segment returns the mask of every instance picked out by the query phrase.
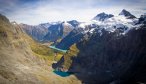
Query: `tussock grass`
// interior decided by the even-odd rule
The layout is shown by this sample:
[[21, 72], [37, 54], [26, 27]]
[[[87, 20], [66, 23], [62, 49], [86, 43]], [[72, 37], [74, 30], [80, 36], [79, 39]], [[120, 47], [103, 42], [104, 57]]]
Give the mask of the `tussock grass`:
[[72, 63], [72, 58], [77, 56], [77, 55], [79, 51], [79, 50], [76, 46], [76, 44], [75, 44], [71, 46], [69, 50], [64, 56], [64, 61], [65, 59], [64, 64], [64, 68], [68, 69], [71, 65]]

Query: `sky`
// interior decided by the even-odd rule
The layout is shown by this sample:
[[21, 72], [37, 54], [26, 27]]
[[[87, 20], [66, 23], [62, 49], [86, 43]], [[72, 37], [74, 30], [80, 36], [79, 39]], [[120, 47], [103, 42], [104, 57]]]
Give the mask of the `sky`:
[[89, 21], [99, 13], [104, 12], [108, 14], [112, 14], [117, 15], [123, 10], [121, 9], [125, 9], [133, 14], [137, 17], [138, 17], [143, 14], [146, 13], [146, 8], [145, 3], [146, 5], [146, 0], [0, 0], [0, 13], [6, 16], [11, 20], [9, 21], [15, 21], [19, 23], [23, 23], [27, 24], [36, 25], [42, 23], [52, 22], [61, 21], [77, 20], [80, 21]]

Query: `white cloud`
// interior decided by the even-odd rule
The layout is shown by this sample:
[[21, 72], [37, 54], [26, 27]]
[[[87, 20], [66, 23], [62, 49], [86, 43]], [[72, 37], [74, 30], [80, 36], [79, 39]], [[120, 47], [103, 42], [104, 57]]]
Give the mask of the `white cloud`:
[[[117, 15], [122, 9], [126, 9], [132, 13], [133, 14], [137, 16], [146, 12], [145, 10], [141, 10], [145, 7], [144, 5], [146, 2], [146, 1], [142, 0], [140, 1], [136, 0], [134, 1], [138, 1], [137, 3], [131, 2], [133, 1], [129, 2], [126, 0], [115, 2], [114, 1], [114, 0], [77, 0], [54, 0], [50, 1], [46, 0], [41, 0], [36, 3], [30, 3], [19, 4], [10, 3], [14, 5], [11, 6], [11, 8], [6, 8], [12, 11], [9, 12], [9, 11], [0, 10], [0, 12], [6, 12], [6, 14], [10, 19], [12, 21], [14, 20], [18, 22], [19, 23], [33, 24], [37, 24], [45, 22], [57, 21], [70, 20], [75, 19], [80, 21], [84, 21], [92, 19], [95, 16], [99, 13], [103, 12], [108, 13], [115, 14]], [[16, 2], [18, 1], [16, 0], [15, 0]]]

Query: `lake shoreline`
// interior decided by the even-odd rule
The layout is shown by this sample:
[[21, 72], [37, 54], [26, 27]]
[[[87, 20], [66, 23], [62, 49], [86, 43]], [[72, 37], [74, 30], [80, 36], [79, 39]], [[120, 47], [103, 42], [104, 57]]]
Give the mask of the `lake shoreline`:
[[49, 48], [59, 51], [66, 53], [68, 51], [66, 50], [61, 49], [54, 47], [56, 46], [49, 46]]

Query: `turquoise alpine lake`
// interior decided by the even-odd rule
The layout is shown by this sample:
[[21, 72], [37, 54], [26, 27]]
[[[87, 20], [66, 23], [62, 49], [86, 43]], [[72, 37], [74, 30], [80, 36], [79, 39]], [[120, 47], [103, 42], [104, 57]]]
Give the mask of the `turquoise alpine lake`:
[[54, 47], [56, 46], [49, 46], [49, 48], [51, 48], [55, 50], [60, 51], [66, 53], [68, 51], [66, 50], [61, 49]]
[[58, 75], [62, 77], [66, 77], [71, 75], [73, 73], [68, 72], [64, 72], [55, 70], [53, 72]]

